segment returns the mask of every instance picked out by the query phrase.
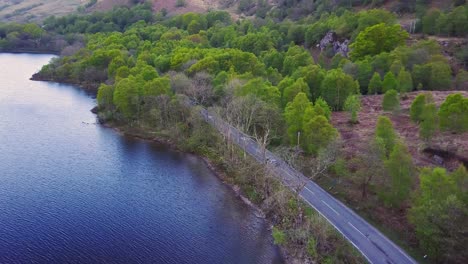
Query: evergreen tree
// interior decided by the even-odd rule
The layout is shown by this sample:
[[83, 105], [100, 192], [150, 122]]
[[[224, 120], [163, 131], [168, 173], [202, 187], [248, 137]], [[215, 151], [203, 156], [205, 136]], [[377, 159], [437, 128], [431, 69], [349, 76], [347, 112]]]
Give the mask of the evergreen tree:
[[399, 91], [402, 93], [411, 92], [413, 89], [413, 81], [410, 73], [402, 68], [399, 73], [398, 75]]
[[460, 93], [449, 95], [440, 107], [439, 114], [440, 126], [442, 130], [449, 130], [460, 133], [468, 131], [468, 98], [464, 98]]
[[103, 109], [109, 109], [112, 105], [113, 107], [113, 96], [114, 90], [113, 86], [104, 84], [101, 84], [101, 85], [98, 90], [97, 98], [98, 106]]
[[356, 59], [364, 57], [367, 55], [376, 55], [383, 52], [388, 52], [394, 49], [399, 46], [404, 45], [405, 41], [409, 35], [406, 31], [402, 29], [400, 25], [385, 25], [384, 22], [376, 25], [368, 27], [359, 33], [354, 42], [350, 46], [351, 49], [350, 56], [352, 59]]
[[415, 227], [416, 234], [422, 247], [430, 258], [435, 261], [446, 263], [463, 263], [468, 257], [468, 252], [465, 250], [467, 242], [466, 229], [467, 231], [468, 205], [467, 193], [468, 171], [461, 165], [454, 173], [448, 174], [445, 169], [441, 168], [430, 169], [425, 167], [421, 172], [419, 178], [419, 190], [416, 194], [411, 208], [409, 212], [409, 220]]
[[368, 92], [368, 94], [378, 94], [382, 92], [382, 82], [380, 74], [376, 72], [375, 71], [369, 83]]
[[305, 122], [304, 126], [305, 140], [305, 148], [306, 152], [313, 154], [317, 154], [317, 153], [321, 148], [325, 147], [337, 137], [338, 133], [337, 131], [323, 115], [318, 115]]
[[400, 106], [400, 103], [398, 94], [396, 90], [391, 89], [386, 92], [383, 98], [382, 105], [384, 111], [395, 111], [399, 110]]
[[350, 113], [350, 122], [356, 124], [354, 123], [358, 123], [358, 112], [359, 112], [361, 108], [361, 104], [360, 99], [357, 95], [351, 95], [346, 99], [344, 109]]
[[125, 78], [116, 83], [113, 98], [113, 103], [117, 108], [126, 118], [131, 119], [135, 117], [138, 112], [140, 104], [140, 92], [138, 88], [139, 84], [136, 78]]
[[383, 142], [385, 153], [384, 153], [386, 156], [390, 154], [394, 147], [397, 137], [397, 136], [394, 130], [393, 125], [389, 118], [385, 116], [379, 116], [376, 127], [375, 135], [376, 139], [382, 140]]
[[457, 73], [456, 78], [455, 85], [455, 89], [460, 90], [468, 90], [468, 72], [462, 69]]
[[297, 94], [301, 92], [304, 93], [310, 98], [310, 94], [308, 85], [307, 84], [304, 80], [303, 78], [298, 78], [293, 84], [289, 86], [284, 89], [283, 94], [282, 100], [284, 106], [295, 98]]
[[317, 115], [322, 115], [326, 117], [329, 121], [331, 119], [331, 115], [332, 111], [330, 107], [324, 99], [320, 97], [315, 101], [314, 108], [314, 110]]
[[422, 121], [420, 125], [420, 128], [419, 133], [420, 137], [426, 141], [430, 141], [436, 131], [438, 127], [438, 125], [437, 106], [434, 103], [428, 104], [424, 107], [424, 110], [422, 116]]
[[382, 83], [383, 92], [385, 93], [390, 90], [393, 90], [398, 91], [399, 89], [399, 85], [398, 81], [395, 77], [393, 73], [390, 70], [384, 77], [384, 79]]
[[345, 101], [348, 96], [354, 94], [358, 94], [359, 90], [359, 86], [357, 82], [350, 76], [346, 74], [340, 69], [334, 69], [336, 70], [331, 70], [326, 74], [325, 78], [322, 83], [321, 88], [321, 94], [324, 100], [330, 105], [333, 110], [342, 110]]
[[401, 70], [404, 70], [404, 67], [401, 61], [400, 60], [396, 60], [391, 64], [390, 68], [390, 72], [392, 72], [396, 77], [399, 74]]
[[290, 144], [294, 145], [298, 145], [297, 139], [298, 141], [298, 133], [303, 132], [303, 128], [304, 114], [307, 108], [312, 106], [312, 104], [308, 99], [306, 94], [301, 92], [297, 94], [293, 101], [288, 103], [285, 109], [284, 115], [287, 126], [287, 131], [289, 138]]
[[426, 103], [426, 94], [422, 93], [423, 94], [418, 94], [416, 97], [413, 101], [410, 107], [410, 116], [412, 121], [417, 123], [421, 121], [422, 121], [422, 116]]
[[429, 65], [431, 65], [431, 69], [429, 87], [430, 90], [448, 90], [451, 88], [451, 84], [452, 76], [450, 67], [447, 63], [443, 62], [434, 62]]
[[385, 167], [390, 177], [390, 184], [385, 189], [381, 191], [380, 196], [387, 206], [396, 207], [398, 208], [402, 206], [402, 203], [408, 199], [411, 193], [411, 189], [413, 180], [414, 165], [413, 164], [411, 155], [406, 146], [402, 143], [397, 143], [391, 152], [389, 158], [385, 163]]

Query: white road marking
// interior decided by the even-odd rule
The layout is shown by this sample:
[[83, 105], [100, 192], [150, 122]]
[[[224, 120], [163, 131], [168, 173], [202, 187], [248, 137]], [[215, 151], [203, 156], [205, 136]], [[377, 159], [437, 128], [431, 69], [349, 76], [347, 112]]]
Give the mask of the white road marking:
[[304, 188], [308, 190], [310, 192], [315, 195], [315, 192], [314, 192], [307, 187], [308, 186], [304, 186]]
[[348, 222], [349, 225], [351, 226], [363, 236], [367, 238], [359, 229], [355, 227], [352, 223]]
[[323, 200], [321, 200], [322, 202], [334, 212], [338, 215], [341, 215], [327, 203]]
[[301, 194], [300, 196], [301, 198], [313, 208], [314, 208], [316, 212], [317, 212], [323, 217], [340, 233], [365, 257], [368, 261], [369, 263], [373, 264], [373, 263], [370, 258], [366, 255], [364, 251], [360, 250], [362, 249], [356, 245], [353, 240], [344, 233], [343, 232], [338, 226], [336, 226], [334, 222], [333, 222], [327, 217], [310, 202], [304, 197]]

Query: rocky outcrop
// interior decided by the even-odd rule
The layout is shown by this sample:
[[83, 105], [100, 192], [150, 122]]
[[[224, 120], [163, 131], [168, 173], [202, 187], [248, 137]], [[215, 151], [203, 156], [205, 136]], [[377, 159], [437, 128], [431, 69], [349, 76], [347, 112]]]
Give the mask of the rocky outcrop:
[[350, 40], [346, 39], [342, 42], [339, 41], [337, 36], [335, 32], [331, 31], [329, 31], [322, 39], [318, 45], [321, 51], [325, 50], [327, 47], [331, 46], [335, 55], [336, 54], [338, 53], [345, 57], [347, 57], [349, 52], [349, 44]]

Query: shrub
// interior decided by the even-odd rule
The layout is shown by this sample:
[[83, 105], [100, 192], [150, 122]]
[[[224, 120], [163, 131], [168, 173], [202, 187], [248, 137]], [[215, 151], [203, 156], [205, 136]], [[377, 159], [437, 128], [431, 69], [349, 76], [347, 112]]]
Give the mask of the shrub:
[[440, 107], [439, 113], [440, 125], [441, 129], [460, 133], [468, 131], [468, 98], [464, 98], [460, 93], [449, 95]]
[[273, 227], [272, 234], [274, 240], [274, 244], [279, 245], [283, 245], [286, 241], [286, 234], [282, 231], [279, 229], [275, 227]]
[[400, 106], [399, 98], [398, 95], [397, 91], [392, 89], [393, 90], [388, 90], [385, 94], [383, 98], [382, 105], [384, 111], [395, 111], [399, 110]]

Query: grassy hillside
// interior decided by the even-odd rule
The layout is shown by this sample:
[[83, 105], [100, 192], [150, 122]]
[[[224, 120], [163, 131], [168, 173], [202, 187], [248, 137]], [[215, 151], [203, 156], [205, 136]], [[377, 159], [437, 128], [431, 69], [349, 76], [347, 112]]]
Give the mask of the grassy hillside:
[[88, 0], [0, 0], [0, 21], [14, 21], [23, 22], [40, 20], [50, 15], [64, 15], [76, 11], [79, 6], [86, 3]]

